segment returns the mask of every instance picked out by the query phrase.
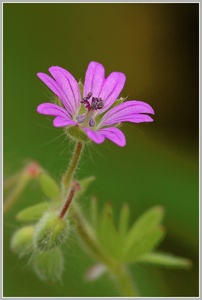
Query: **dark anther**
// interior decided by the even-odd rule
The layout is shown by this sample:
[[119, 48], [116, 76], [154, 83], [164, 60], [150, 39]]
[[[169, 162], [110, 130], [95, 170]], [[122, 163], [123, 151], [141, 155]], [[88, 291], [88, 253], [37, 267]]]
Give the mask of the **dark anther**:
[[103, 108], [104, 104], [102, 99], [100, 98], [94, 98], [93, 96], [91, 106], [92, 111], [93, 110], [95, 110]]
[[[102, 109], [104, 105], [103, 100], [101, 98], [97, 98], [93, 97], [92, 96], [92, 92], [89, 92], [86, 97], [83, 98], [80, 102], [84, 104], [85, 106], [89, 111], [92, 110]], [[92, 100], [90, 104], [89, 99], [92, 97]]]
[[92, 92], [89, 92], [86, 97], [83, 98], [80, 102], [84, 104], [85, 105], [85, 109], [86, 107], [89, 111], [91, 108], [90, 104], [88, 100], [91, 98], [92, 94]]
[[81, 101], [81, 103], [84, 103], [89, 100], [92, 95], [92, 92], [89, 92], [86, 97], [84, 97]]

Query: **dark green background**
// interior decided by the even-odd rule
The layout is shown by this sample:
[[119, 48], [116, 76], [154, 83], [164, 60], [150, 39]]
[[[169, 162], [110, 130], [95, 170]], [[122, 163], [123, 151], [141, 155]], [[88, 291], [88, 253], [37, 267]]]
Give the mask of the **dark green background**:
[[[190, 271], [160, 269], [155, 267], [131, 266], [142, 296], [198, 296], [198, 109], [198, 4], [42, 4], [3, 4], [4, 52], [4, 169], [6, 174], [19, 168], [29, 158], [36, 160], [58, 179], [67, 166], [72, 150], [72, 146], [62, 133], [62, 129], [55, 129], [52, 125], [52, 119], [37, 114], [36, 108], [39, 103], [50, 101], [49, 91], [36, 76], [36, 72], [46, 72], [50, 66], [57, 65], [66, 68], [78, 79], [84, 79], [85, 71], [89, 62], [93, 60], [100, 62], [105, 66], [107, 74], [113, 71], [121, 71], [126, 74], [127, 80], [122, 95], [134, 100], [141, 100], [149, 103], [155, 110], [154, 124], [126, 124], [122, 127], [127, 139], [126, 148], [120, 148], [110, 142], [87, 148], [77, 177], [95, 175], [97, 179], [88, 194], [97, 194], [100, 209], [106, 201], [110, 201], [118, 215], [123, 202], [128, 202], [131, 209], [131, 222], [146, 209], [157, 204], [163, 205], [166, 211], [165, 224], [168, 230], [167, 236], [159, 249], [192, 259], [194, 265]], [[35, 190], [36, 184], [32, 183], [4, 219], [4, 296], [59, 296], [117, 296], [117, 292], [106, 277], [92, 283], [86, 283], [83, 279], [83, 273], [91, 264], [73, 236], [64, 248], [66, 257], [65, 264], [65, 272], [62, 284], [52, 284], [42, 283], [32, 272], [27, 259], [19, 259], [9, 250], [9, 240], [14, 230], [19, 227], [14, 218], [19, 209], [43, 199], [42, 194]], [[81, 201], [84, 208], [88, 209], [89, 200], [87, 196]]]

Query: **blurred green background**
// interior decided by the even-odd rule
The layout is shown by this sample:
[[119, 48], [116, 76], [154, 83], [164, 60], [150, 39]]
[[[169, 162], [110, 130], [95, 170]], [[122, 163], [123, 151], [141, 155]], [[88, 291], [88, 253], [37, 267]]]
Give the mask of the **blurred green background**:
[[[84, 79], [85, 71], [89, 62], [93, 60], [104, 64], [107, 74], [113, 71], [120, 71], [126, 74], [127, 80], [122, 95], [134, 100], [141, 100], [149, 103], [156, 112], [153, 124], [124, 124], [123, 129], [127, 139], [126, 148], [120, 148], [110, 142], [87, 148], [77, 177], [95, 175], [97, 179], [87, 194], [98, 196], [100, 209], [106, 201], [110, 201], [118, 215], [123, 202], [128, 202], [131, 209], [131, 222], [145, 210], [157, 204], [165, 207], [166, 215], [164, 223], [169, 231], [160, 249], [193, 260], [193, 268], [187, 271], [177, 270], [167, 270], [154, 267], [132, 266], [131, 270], [137, 282], [142, 296], [198, 296], [198, 126], [198, 38], [199, 4], [193, 4], [67, 4], [25, 4], [3, 3], [4, 58], [4, 168], [5, 174], [16, 171], [29, 158], [36, 160], [58, 179], [67, 166], [73, 148], [62, 134], [62, 129], [54, 129], [51, 118], [37, 114], [36, 110], [37, 104], [51, 100], [49, 91], [37, 77], [36, 72], [46, 72], [50, 66], [57, 65], [66, 68], [78, 79]], [[86, 283], [83, 279], [83, 274], [92, 262], [83, 252], [73, 236], [65, 247], [65, 273], [61, 284], [42, 283], [33, 273], [27, 259], [20, 259], [9, 250], [9, 242], [13, 231], [20, 226], [15, 220], [15, 214], [19, 209], [44, 199], [41, 192], [35, 189], [37, 184], [32, 183], [4, 219], [4, 297], [14, 297], [107, 296], [118, 296], [114, 287], [105, 276], [96, 282]], [[89, 200], [87, 196], [82, 201], [83, 208], [88, 209]]]

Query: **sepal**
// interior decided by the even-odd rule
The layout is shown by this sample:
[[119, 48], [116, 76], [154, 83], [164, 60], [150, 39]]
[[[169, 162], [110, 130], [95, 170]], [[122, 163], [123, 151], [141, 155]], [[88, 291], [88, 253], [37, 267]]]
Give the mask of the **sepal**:
[[64, 260], [63, 255], [60, 249], [58, 247], [47, 252], [38, 252], [34, 255], [32, 263], [34, 270], [36, 274], [41, 280], [46, 281], [51, 281], [55, 282], [56, 281], [60, 281], [61, 279], [64, 268]]
[[60, 245], [67, 239], [69, 231], [69, 222], [68, 220], [63, 218], [59, 218], [58, 214], [54, 212], [48, 212], [44, 214], [44, 215], [39, 221], [36, 227], [34, 235], [34, 239], [36, 247], [41, 251], [48, 251]]
[[18, 221], [25, 222], [29, 222], [38, 221], [42, 216], [45, 211], [50, 207], [50, 203], [46, 202], [43, 202], [30, 206], [20, 211], [16, 216], [16, 220]]

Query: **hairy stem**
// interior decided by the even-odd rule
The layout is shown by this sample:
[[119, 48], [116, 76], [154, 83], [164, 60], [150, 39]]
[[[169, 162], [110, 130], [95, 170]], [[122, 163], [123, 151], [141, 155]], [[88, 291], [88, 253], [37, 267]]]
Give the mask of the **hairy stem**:
[[[124, 266], [116, 261], [111, 257], [107, 255], [97, 239], [95, 233], [93, 229], [85, 218], [83, 214], [78, 205], [74, 202], [71, 206], [73, 217], [77, 224], [77, 230], [80, 237], [90, 251], [92, 255], [104, 264], [107, 268], [111, 276], [120, 292], [121, 296], [137, 296], [138, 294], [131, 276], [128, 269]], [[68, 170], [63, 178], [63, 185], [66, 189], [69, 187], [75, 171], [79, 161], [83, 146], [82, 142], [78, 142], [75, 148], [75, 152], [74, 154]], [[60, 213], [60, 217], [63, 217], [72, 200], [75, 191], [71, 190], [64, 207]]]
[[68, 169], [66, 173], [64, 174], [63, 179], [63, 184], [65, 188], [68, 188], [71, 180], [78, 165], [78, 164], [82, 150], [83, 146], [84, 145], [80, 142], [78, 142], [75, 148], [75, 150], [71, 161]]
[[65, 202], [59, 214], [59, 218], [62, 219], [65, 215], [72, 201], [76, 191], [78, 191], [80, 188], [79, 184], [76, 181], [72, 183], [71, 188], [66, 201]]

